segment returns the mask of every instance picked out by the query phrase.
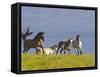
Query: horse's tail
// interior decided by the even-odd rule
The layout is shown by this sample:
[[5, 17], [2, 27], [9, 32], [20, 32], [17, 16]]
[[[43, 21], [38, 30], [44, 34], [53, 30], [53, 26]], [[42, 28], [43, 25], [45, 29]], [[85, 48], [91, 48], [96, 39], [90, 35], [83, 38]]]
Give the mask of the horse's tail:
[[21, 36], [23, 40], [24, 42], [26, 38], [22, 33]]
[[29, 27], [26, 32], [21, 34], [21, 35], [24, 41], [25, 39], [26, 41], [26, 37], [32, 34], [34, 32], [29, 32]]
[[56, 54], [58, 54], [59, 49], [62, 47], [63, 43], [63, 41], [60, 41], [58, 44]]

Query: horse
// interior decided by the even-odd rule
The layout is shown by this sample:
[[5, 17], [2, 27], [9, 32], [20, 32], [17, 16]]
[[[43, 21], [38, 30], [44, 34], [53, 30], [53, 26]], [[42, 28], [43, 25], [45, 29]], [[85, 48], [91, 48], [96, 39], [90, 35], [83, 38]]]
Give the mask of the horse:
[[57, 55], [59, 50], [60, 50], [60, 54], [62, 54], [63, 50], [65, 55], [66, 51], [66, 49], [69, 53], [67, 54], [70, 54], [70, 50], [72, 46], [72, 39], [70, 39], [66, 41], [60, 41], [58, 44], [58, 48], [56, 52]]
[[80, 38], [80, 35], [77, 35], [76, 38], [76, 40], [73, 40], [72, 44], [74, 49], [76, 53], [77, 54], [79, 55], [84, 53], [82, 51], [82, 46], [83, 46], [82, 42]]
[[35, 48], [36, 50], [37, 55], [39, 52], [38, 48], [40, 48], [38, 47], [42, 48], [42, 51], [44, 55], [44, 50], [42, 44], [44, 40], [44, 32], [40, 32], [32, 39], [27, 39], [25, 38], [33, 33], [34, 32], [29, 32], [29, 27], [26, 32], [23, 34], [22, 33], [23, 42], [24, 40], [23, 46], [24, 48], [23, 53], [27, 53], [30, 48]]
[[[44, 48], [44, 54], [47, 55], [53, 55], [54, 53], [57, 49], [57, 45], [54, 45], [54, 46], [46, 48]], [[40, 49], [40, 53], [42, 53], [41, 47]]]

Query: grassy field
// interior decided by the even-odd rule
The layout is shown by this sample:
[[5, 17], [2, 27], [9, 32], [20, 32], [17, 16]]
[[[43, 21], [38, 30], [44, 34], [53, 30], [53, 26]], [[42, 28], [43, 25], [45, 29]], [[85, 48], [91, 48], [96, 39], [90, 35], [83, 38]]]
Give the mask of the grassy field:
[[21, 60], [21, 64], [22, 68], [21, 70], [25, 71], [26, 70], [36, 70], [51, 69], [55, 69], [64, 68], [68, 68], [83, 67], [90, 67], [95, 65], [95, 55], [94, 54], [80, 55], [81, 56], [75, 55], [56, 55], [58, 56], [54, 55], [38, 55], [32, 54], [26, 53], [28, 54], [22, 54]]

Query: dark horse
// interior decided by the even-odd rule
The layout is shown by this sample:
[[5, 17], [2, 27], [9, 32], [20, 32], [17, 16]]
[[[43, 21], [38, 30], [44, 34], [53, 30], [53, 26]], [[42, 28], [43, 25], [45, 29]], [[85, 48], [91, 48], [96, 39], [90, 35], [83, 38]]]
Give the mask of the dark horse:
[[29, 32], [29, 27], [28, 29], [23, 35], [22, 33], [23, 42], [24, 40], [23, 46], [24, 48], [23, 53], [27, 52], [25, 53], [27, 53], [30, 48], [35, 48], [36, 50], [37, 55], [39, 52], [39, 47], [42, 48], [43, 53], [44, 55], [44, 50], [42, 44], [44, 40], [44, 33], [43, 32], [39, 32], [34, 38], [35, 39], [27, 39], [25, 38], [33, 33], [34, 32]]
[[62, 54], [63, 50], [65, 55], [66, 51], [66, 50], [69, 51], [69, 55], [70, 53], [70, 49], [72, 44], [72, 40], [70, 39], [67, 41], [60, 41], [58, 44], [58, 48], [56, 53], [57, 55], [59, 50], [60, 50], [60, 54]]

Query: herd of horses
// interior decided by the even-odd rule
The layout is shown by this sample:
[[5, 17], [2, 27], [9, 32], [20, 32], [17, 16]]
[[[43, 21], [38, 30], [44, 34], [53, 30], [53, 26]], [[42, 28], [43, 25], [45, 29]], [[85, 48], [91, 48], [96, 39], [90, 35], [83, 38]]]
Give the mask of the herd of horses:
[[77, 35], [75, 40], [73, 40], [70, 38], [66, 41], [60, 41], [58, 44], [48, 48], [44, 48], [42, 44], [43, 43], [45, 38], [44, 33], [45, 32], [40, 32], [32, 39], [26, 39], [27, 37], [33, 33], [34, 32], [30, 32], [29, 29], [29, 27], [25, 33], [22, 33], [22, 37], [24, 42], [23, 41], [23, 46], [24, 50], [23, 48], [23, 53], [27, 53], [30, 48], [35, 48], [36, 50], [36, 54], [41, 54], [39, 53], [44, 54], [50, 55], [48, 54], [54, 54], [55, 52], [56, 56], [58, 54], [66, 54], [66, 52], [67, 50], [69, 55], [71, 51], [71, 47], [72, 48], [74, 49], [76, 54], [78, 55], [83, 54], [82, 46], [82, 42], [80, 38], [80, 35]]

